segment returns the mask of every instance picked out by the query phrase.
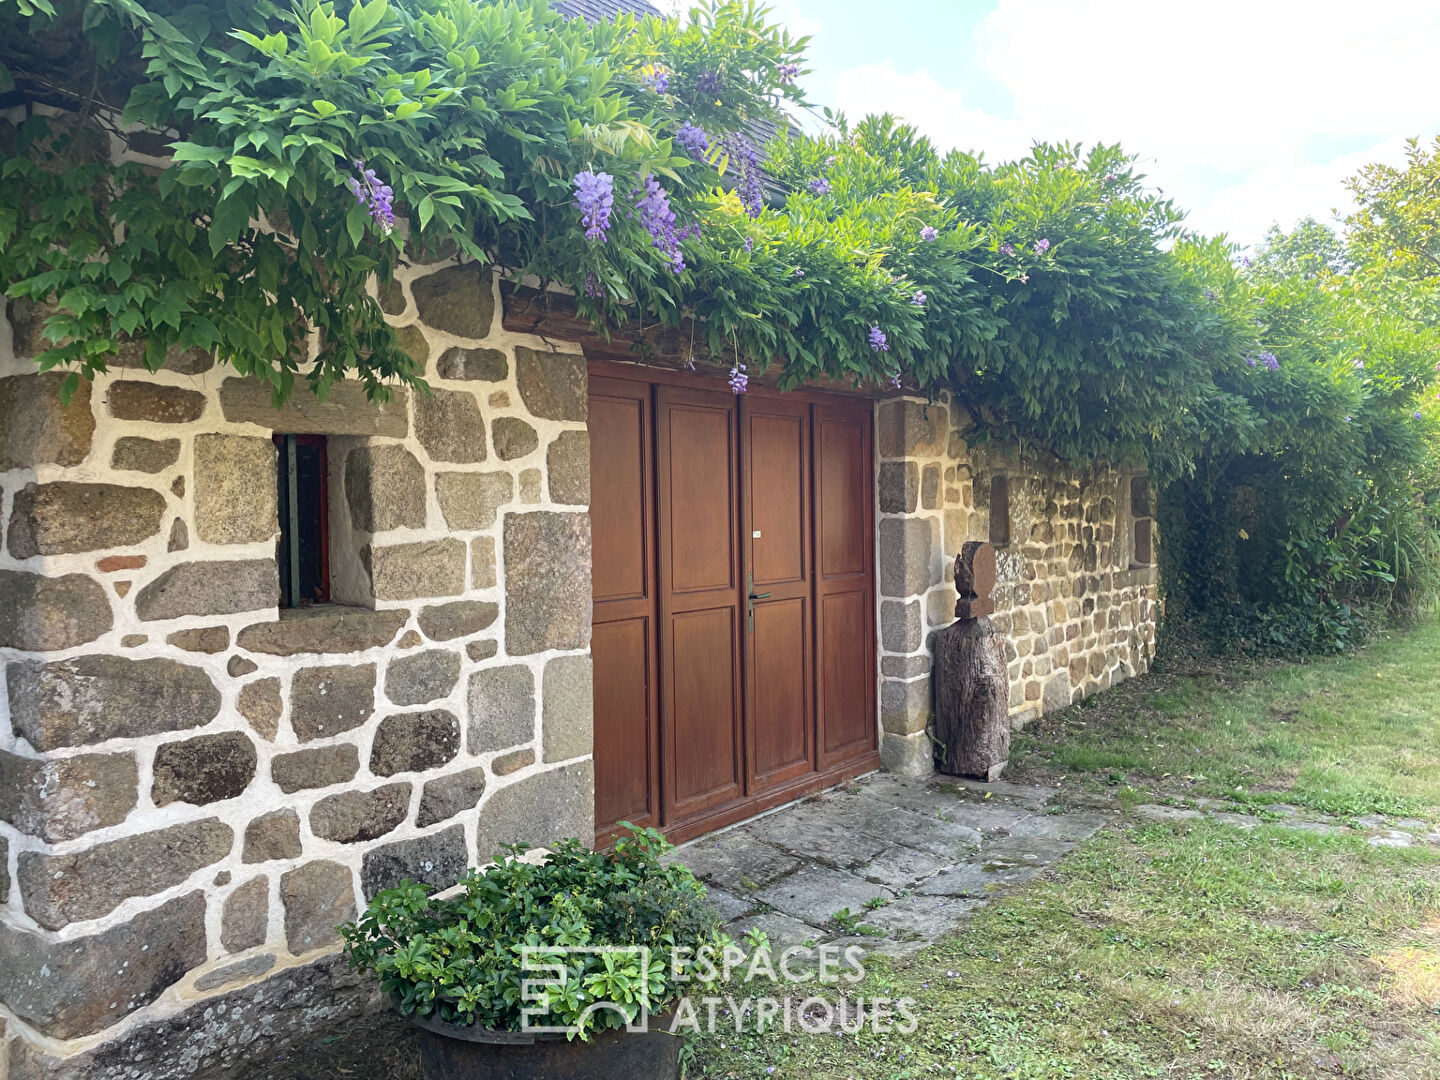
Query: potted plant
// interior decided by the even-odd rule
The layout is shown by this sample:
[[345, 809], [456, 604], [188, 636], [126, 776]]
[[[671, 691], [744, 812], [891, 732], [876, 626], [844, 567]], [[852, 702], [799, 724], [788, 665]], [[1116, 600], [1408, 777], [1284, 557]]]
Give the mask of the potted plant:
[[563, 841], [542, 862], [526, 858], [527, 845], [511, 845], [494, 865], [472, 871], [443, 899], [411, 880], [376, 895], [359, 921], [339, 928], [351, 964], [374, 975], [400, 1011], [418, 1026], [424, 1080], [542, 1077], [552, 1080], [627, 1077], [679, 1080], [680, 1039], [669, 1033], [666, 1013], [684, 993], [715, 982], [714, 966], [707, 961], [729, 942], [702, 885], [684, 866], [660, 862], [670, 847], [658, 832], [625, 826], [631, 831], [608, 852], [589, 851], [577, 840]]

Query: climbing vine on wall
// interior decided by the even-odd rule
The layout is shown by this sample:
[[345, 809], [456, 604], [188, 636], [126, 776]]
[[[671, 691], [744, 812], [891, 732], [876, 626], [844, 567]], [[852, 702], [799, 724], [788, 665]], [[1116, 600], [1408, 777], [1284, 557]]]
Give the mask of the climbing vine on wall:
[[[1190, 591], [1256, 603], [1337, 603], [1347, 574], [1382, 581], [1400, 561], [1349, 543], [1351, 521], [1399, 521], [1417, 498], [1426, 422], [1416, 402], [1433, 377], [1434, 332], [1383, 273], [1362, 280], [1335, 242], [1296, 255], [1297, 240], [1275, 237], [1263, 267], [1245, 267], [1225, 240], [1199, 238], [1118, 146], [1037, 145], [1021, 160], [997, 164], [936, 146], [897, 118], [827, 116], [818, 136], [792, 131], [779, 108], [803, 108], [804, 49], [750, 2], [714, 2], [676, 19], [564, 20], [541, 0], [300, 0], [293, 9], [265, 0], [0, 0], [0, 80], [13, 105], [0, 129], [0, 276], [10, 297], [48, 311], [40, 367], [69, 369], [71, 385], [134, 353], [155, 370], [172, 348], [201, 348], [270, 385], [278, 403], [303, 379], [322, 395], [337, 378], [360, 378], [374, 398], [421, 379], [371, 296], [402, 261], [460, 256], [565, 285], [600, 333], [683, 325], [701, 358], [726, 362], [737, 394], [762, 372], [786, 387], [823, 376], [876, 387], [955, 388], [981, 421], [977, 437], [1001, 437], [1070, 459], [1142, 463], [1180, 495], [1167, 530], [1174, 552], [1197, 551], [1165, 576], [1178, 589], [1201, 579], [1202, 548], [1256, 569], [1253, 581]], [[1266, 547], [1242, 559], [1233, 491], [1258, 467], [1265, 477]], [[1180, 521], [1215, 525], [1187, 541]]]

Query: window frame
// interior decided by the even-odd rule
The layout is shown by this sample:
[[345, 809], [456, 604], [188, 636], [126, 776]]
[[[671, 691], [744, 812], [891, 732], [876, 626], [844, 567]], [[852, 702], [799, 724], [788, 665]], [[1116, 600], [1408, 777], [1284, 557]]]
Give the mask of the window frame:
[[[280, 594], [278, 607], [282, 610], [297, 610], [331, 603], [330, 521], [328, 438], [322, 434], [274, 433], [272, 438], [277, 448], [277, 494], [282, 493], [286, 502], [276, 508], [280, 531], [276, 549]], [[319, 525], [319, 570], [318, 597], [297, 602], [295, 597], [300, 557], [300, 537], [295, 526], [299, 505], [299, 493], [296, 475], [294, 449], [299, 446], [313, 446], [318, 448], [318, 500], [320, 504]]]
[[[987, 532], [988, 542], [995, 547], [1006, 547], [1011, 543], [1012, 526], [1009, 475], [1001, 473], [990, 476], [989, 495], [989, 518]], [[1000, 508], [1000, 512], [997, 516], [997, 491], [1000, 495], [999, 502], [1003, 504]], [[997, 529], [997, 520], [1001, 527]]]

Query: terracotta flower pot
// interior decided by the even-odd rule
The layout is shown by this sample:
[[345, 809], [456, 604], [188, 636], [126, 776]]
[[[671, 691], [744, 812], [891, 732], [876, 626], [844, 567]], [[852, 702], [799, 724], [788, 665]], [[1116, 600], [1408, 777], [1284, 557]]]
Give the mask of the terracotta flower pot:
[[419, 1031], [422, 1080], [634, 1080], [679, 1080], [681, 1036], [668, 1034], [669, 1016], [651, 1017], [651, 1030], [639, 1034], [613, 1029], [594, 1034], [587, 1042], [566, 1039], [565, 1035], [491, 1030], [478, 1027], [462, 1027], [434, 1019], [410, 1018]]

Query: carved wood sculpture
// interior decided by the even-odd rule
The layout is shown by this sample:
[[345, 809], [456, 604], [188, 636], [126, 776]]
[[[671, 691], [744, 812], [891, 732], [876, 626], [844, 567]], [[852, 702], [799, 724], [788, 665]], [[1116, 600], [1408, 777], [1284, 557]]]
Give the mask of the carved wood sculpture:
[[937, 769], [951, 775], [975, 777], [988, 781], [997, 780], [1008, 763], [1011, 732], [1008, 714], [1008, 679], [1000, 633], [988, 617], [994, 610], [992, 595], [996, 574], [995, 553], [990, 543], [966, 541], [955, 563], [955, 581], [959, 598], [956, 605], [957, 621], [937, 634], [935, 649], [935, 708], [934, 737], [937, 744]]

